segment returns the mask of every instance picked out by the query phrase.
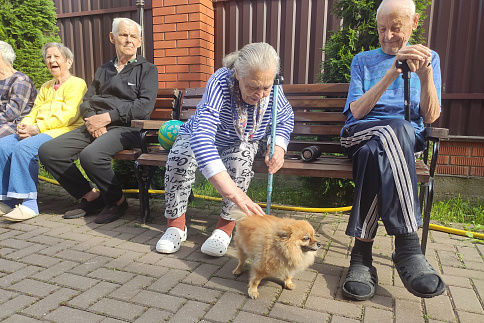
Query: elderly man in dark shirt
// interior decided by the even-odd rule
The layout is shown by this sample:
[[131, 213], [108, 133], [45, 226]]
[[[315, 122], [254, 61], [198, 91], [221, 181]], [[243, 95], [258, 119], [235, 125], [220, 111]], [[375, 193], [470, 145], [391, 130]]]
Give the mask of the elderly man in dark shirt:
[[[158, 86], [158, 74], [157, 67], [136, 53], [141, 44], [140, 26], [135, 22], [126, 18], [114, 18], [110, 39], [116, 49], [116, 57], [98, 68], [93, 81], [87, 91], [80, 106], [81, 114], [85, 121], [85, 125], [58, 137], [41, 146], [39, 153], [39, 158], [46, 168], [73, 197], [81, 200], [80, 205], [65, 213], [64, 218], [78, 218], [102, 209], [94, 221], [96, 223], [109, 223], [121, 217], [126, 212], [128, 205], [111, 165], [112, 157], [120, 151], [140, 146], [139, 130], [129, 127], [132, 119], [147, 119], [154, 108]], [[87, 181], [74, 163], [77, 157], [90, 180], [96, 184], [98, 191]]]

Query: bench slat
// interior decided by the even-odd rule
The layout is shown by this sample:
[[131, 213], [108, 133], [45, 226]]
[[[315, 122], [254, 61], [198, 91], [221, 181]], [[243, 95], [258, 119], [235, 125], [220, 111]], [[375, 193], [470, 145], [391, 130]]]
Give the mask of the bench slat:
[[169, 99], [160, 99], [158, 98], [155, 103], [155, 109], [159, 108], [172, 109], [173, 109], [173, 99], [167, 100]]
[[294, 129], [292, 135], [297, 135], [318, 136], [339, 136], [341, 129], [341, 125], [313, 125], [295, 124]]
[[346, 120], [346, 116], [345, 116], [340, 112], [326, 112], [322, 113], [318, 112], [310, 112], [294, 111], [294, 121], [297, 122], [338, 122], [343, 124]]
[[174, 110], [159, 110], [157, 109], [153, 111], [150, 116], [150, 119], [159, 119], [168, 120], [172, 119], [173, 111]]
[[[351, 160], [343, 156], [322, 156], [315, 161], [309, 162], [303, 162], [299, 160], [291, 159], [286, 159], [282, 168], [276, 173], [280, 175], [292, 175], [316, 177], [341, 178], [352, 179], [352, 165]], [[136, 161], [141, 165], [160, 166], [165, 166], [168, 155], [168, 151], [155, 151], [157, 152], [146, 154], [141, 154]], [[416, 162], [417, 170], [417, 178], [420, 183], [425, 183], [429, 181], [429, 172], [423, 161], [419, 160]], [[253, 170], [258, 173], [267, 173], [267, 166], [263, 158], [255, 158], [253, 166]]]
[[114, 159], [123, 160], [128, 160], [133, 161], [137, 159], [141, 154], [141, 150], [137, 148], [136, 149], [124, 150], [121, 151], [117, 153], [114, 157]]
[[330, 96], [346, 96], [349, 88], [349, 83], [327, 83], [325, 84], [291, 84], [283, 85], [283, 90], [286, 95], [296, 95], [305, 96], [309, 95]]
[[319, 146], [322, 152], [325, 153], [343, 153], [343, 151], [339, 142], [314, 141], [308, 141], [292, 139], [292, 137], [288, 147], [288, 151], [293, 152], [299, 152], [303, 149], [310, 146]]
[[346, 103], [346, 99], [338, 98], [323, 98], [325, 99], [317, 98], [312, 99], [304, 98], [294, 98], [288, 97], [289, 102], [293, 108], [293, 110], [303, 109], [311, 109], [315, 110], [328, 108], [335, 109], [342, 112], [344, 107]]
[[181, 91], [175, 88], [158, 88], [157, 95], [157, 97], [164, 97], [174, 99], [178, 97], [180, 92]]

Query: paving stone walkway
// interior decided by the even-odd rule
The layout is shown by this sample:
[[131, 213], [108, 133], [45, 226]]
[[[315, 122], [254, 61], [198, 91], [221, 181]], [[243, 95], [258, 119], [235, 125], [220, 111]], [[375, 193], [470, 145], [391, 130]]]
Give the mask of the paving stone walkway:
[[413, 296], [403, 287], [391, 260], [394, 239], [385, 235], [382, 226], [374, 244], [374, 261], [378, 271], [380, 283], [374, 298], [368, 301], [356, 302], [344, 299], [341, 292], [341, 282], [346, 273], [352, 240], [344, 234], [348, 215], [316, 214], [273, 210], [276, 215], [308, 219], [317, 230], [319, 239], [323, 244], [315, 264], [295, 278], [296, 290], [282, 290], [280, 280], [265, 280], [261, 283], [259, 300], [252, 300], [247, 297], [247, 272], [235, 279], [231, 272], [237, 264], [233, 242], [226, 256], [214, 259], [201, 253], [200, 246], [212, 231], [218, 218], [218, 202], [198, 200], [191, 205], [187, 213], [189, 219], [188, 240], [175, 255], [161, 255], [153, 248], [167, 226], [163, 214], [163, 202], [157, 199], [152, 205], [154, 220], [146, 226], [139, 223], [139, 202], [134, 198], [128, 198], [130, 206], [126, 216], [112, 223], [101, 225], [93, 223], [93, 217], [70, 220], [61, 219], [61, 215], [76, 203], [60, 187], [41, 182], [39, 188], [40, 216], [22, 223], [13, 223], [0, 219], [0, 322], [84, 322], [245, 322], [381, 322], [484, 322], [484, 245], [473, 243], [469, 238], [431, 231], [427, 252], [429, 262], [440, 271], [448, 287], [444, 295], [430, 299], [421, 299]]

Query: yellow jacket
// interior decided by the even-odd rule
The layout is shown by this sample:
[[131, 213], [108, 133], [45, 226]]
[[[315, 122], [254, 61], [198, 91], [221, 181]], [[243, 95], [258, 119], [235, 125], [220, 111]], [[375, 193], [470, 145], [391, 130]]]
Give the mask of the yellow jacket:
[[37, 96], [31, 112], [20, 122], [27, 125], [37, 124], [41, 133], [44, 133], [54, 138], [62, 134], [77, 128], [85, 123], [80, 114], [79, 106], [87, 89], [86, 83], [83, 79], [72, 76], [59, 87], [57, 91], [54, 90], [55, 79], [48, 81], [43, 84]]

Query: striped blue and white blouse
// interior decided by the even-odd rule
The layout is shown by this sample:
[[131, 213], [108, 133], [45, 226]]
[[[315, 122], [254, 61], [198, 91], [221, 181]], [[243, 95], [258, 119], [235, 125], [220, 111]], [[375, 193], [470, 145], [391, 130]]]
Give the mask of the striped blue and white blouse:
[[[234, 71], [223, 67], [215, 72], [208, 81], [201, 101], [198, 105], [194, 116], [180, 127], [179, 135], [190, 135], [190, 144], [201, 172], [207, 179], [218, 173], [226, 170], [219, 156], [218, 149], [222, 149], [240, 140], [235, 131], [232, 112], [233, 101], [229, 89], [229, 82], [233, 76]], [[280, 86], [278, 93], [277, 112], [277, 126], [275, 144], [286, 150], [294, 124], [294, 113]], [[273, 87], [271, 91], [269, 105], [264, 115], [260, 126], [250, 141], [259, 140], [267, 136], [270, 144], [270, 137], [272, 113]], [[246, 137], [253, 126], [253, 119], [249, 118], [244, 134]], [[246, 104], [248, 115], [252, 115], [254, 106]]]

